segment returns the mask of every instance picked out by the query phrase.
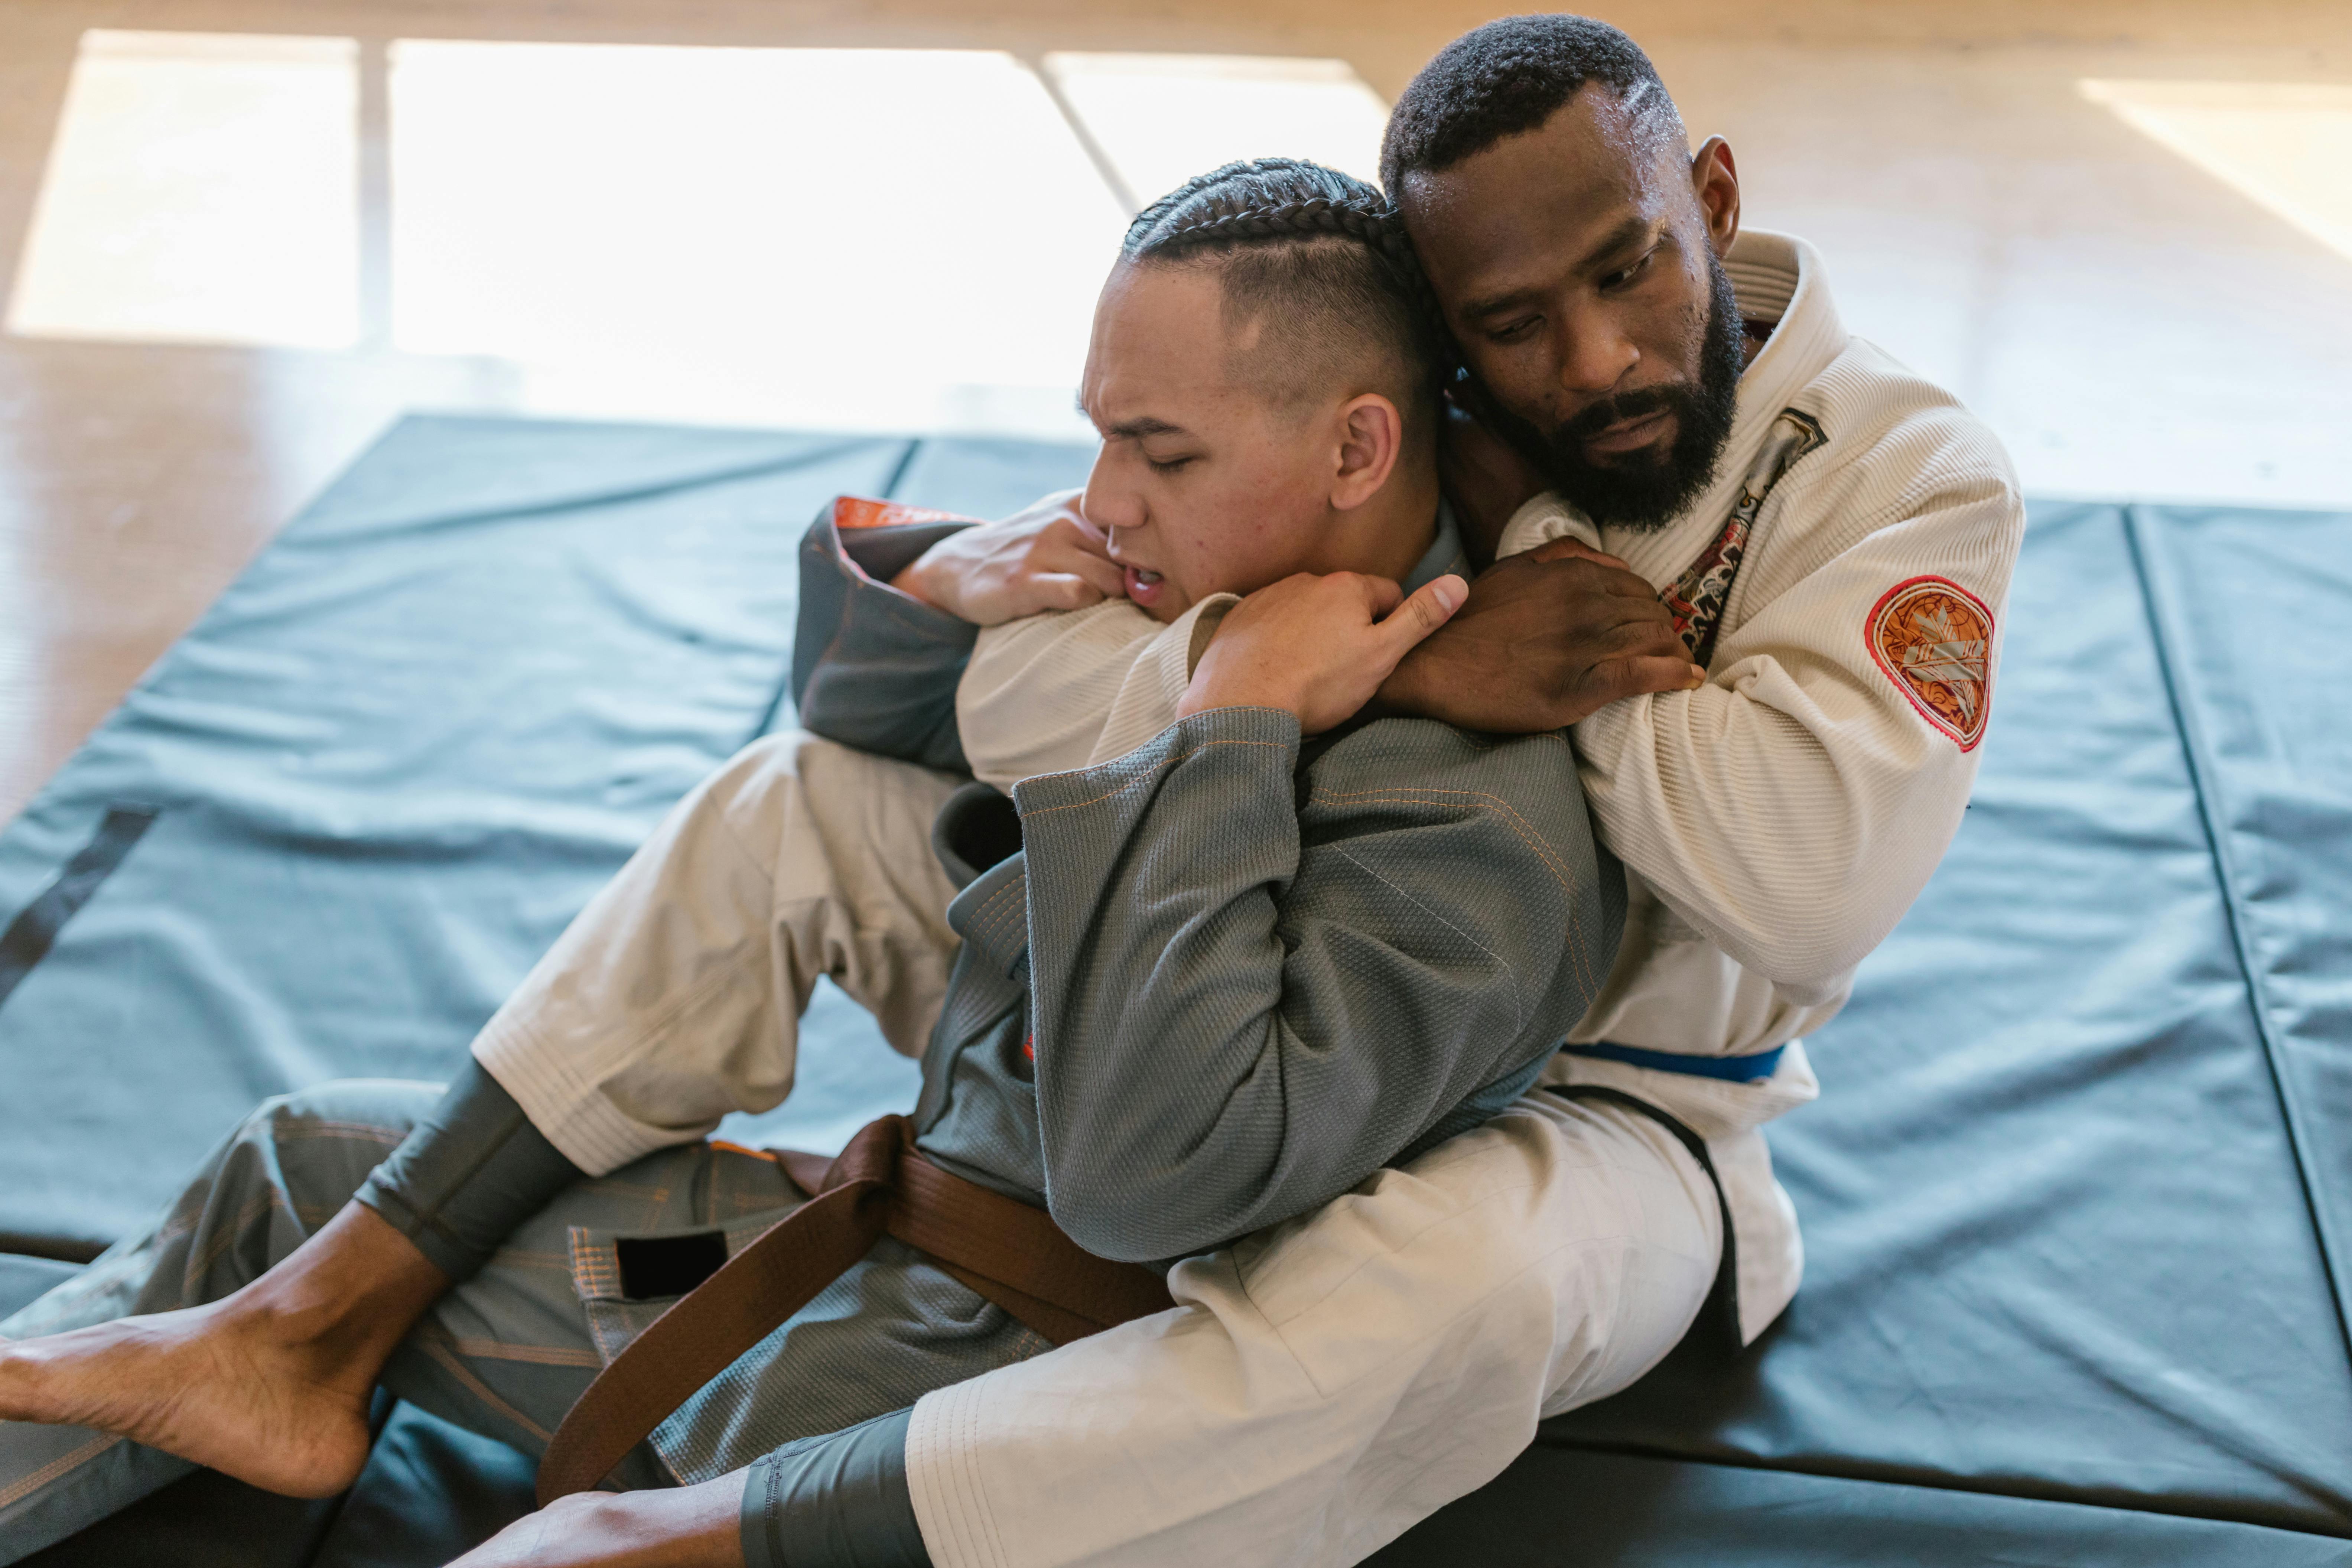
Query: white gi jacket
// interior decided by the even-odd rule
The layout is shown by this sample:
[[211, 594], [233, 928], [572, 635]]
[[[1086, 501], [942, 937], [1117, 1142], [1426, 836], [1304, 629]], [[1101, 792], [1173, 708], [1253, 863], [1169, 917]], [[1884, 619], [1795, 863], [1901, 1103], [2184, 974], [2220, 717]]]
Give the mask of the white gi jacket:
[[[1561, 1054], [1546, 1080], [1608, 1084], [1660, 1106], [1707, 1138], [1735, 1229], [1741, 1332], [1751, 1340], [1786, 1308], [1801, 1277], [1802, 1249], [1793, 1207], [1775, 1179], [1759, 1126], [1819, 1093], [1800, 1039], [1833, 1018], [1850, 994], [1855, 968], [1914, 901], [1956, 832], [1974, 778], [1997, 673], [2000, 624], [2025, 520], [2013, 469], [1995, 437], [1951, 396], [1843, 328], [1816, 253], [1801, 239], [1748, 230], [1725, 259], [1744, 318], [1777, 324], [1741, 379], [1733, 428], [1708, 490], [1662, 530], [1600, 530], [1599, 543], [1664, 591], [1718, 545], [1787, 409], [1811, 419], [1821, 434], [1763, 493], [1719, 613], [1703, 688], [1612, 703], [1574, 728], [1580, 771], [1602, 841], [1625, 862], [1631, 900], [1626, 934], [1603, 994], [1566, 1037], [1682, 1055], [1733, 1058], [1787, 1047], [1771, 1077], [1742, 1083]], [[1216, 595], [1164, 628], [1125, 601], [983, 630], [957, 694], [962, 744], [976, 775], [997, 784], [1119, 756], [1166, 727], [1230, 595]], [[1531, 500], [1505, 530], [1502, 554], [1564, 535], [1593, 539], [1592, 525], [1549, 494]]]

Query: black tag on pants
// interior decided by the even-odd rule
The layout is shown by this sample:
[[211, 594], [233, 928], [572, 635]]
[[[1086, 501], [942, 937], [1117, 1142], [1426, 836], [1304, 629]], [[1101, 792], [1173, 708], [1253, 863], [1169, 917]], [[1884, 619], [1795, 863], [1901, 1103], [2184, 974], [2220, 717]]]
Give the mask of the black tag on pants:
[[616, 1239], [615, 1248], [625, 1298], [633, 1301], [684, 1296], [711, 1276], [729, 1260], [724, 1233], [717, 1230], [680, 1236]]

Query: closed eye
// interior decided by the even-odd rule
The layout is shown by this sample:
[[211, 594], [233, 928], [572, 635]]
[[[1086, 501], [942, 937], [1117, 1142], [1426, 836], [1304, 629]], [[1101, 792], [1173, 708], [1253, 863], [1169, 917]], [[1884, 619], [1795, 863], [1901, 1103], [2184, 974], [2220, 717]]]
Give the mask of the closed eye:
[[1657, 253], [1654, 247], [1633, 264], [1605, 276], [1600, 281], [1600, 288], [1605, 291], [1614, 290], [1627, 286], [1639, 278], [1647, 270]]
[[1194, 459], [1190, 455], [1165, 459], [1152, 458], [1147, 455], [1147, 463], [1156, 472], [1166, 474], [1177, 472], [1190, 464]]

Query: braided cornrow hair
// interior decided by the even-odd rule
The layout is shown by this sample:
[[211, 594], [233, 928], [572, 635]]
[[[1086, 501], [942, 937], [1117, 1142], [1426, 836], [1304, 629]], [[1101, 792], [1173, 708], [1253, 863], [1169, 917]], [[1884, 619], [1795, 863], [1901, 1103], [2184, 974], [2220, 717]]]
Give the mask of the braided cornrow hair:
[[[1138, 265], [1239, 252], [1270, 252], [1328, 239], [1354, 239], [1372, 264], [1358, 275], [1394, 307], [1385, 311], [1403, 358], [1432, 394], [1455, 379], [1457, 360], [1435, 298], [1394, 207], [1375, 185], [1306, 160], [1275, 157], [1234, 162], [1188, 181], [1143, 209], [1131, 222], [1122, 247], [1123, 258]], [[1302, 276], [1276, 282], [1270, 290], [1329, 289], [1335, 279], [1307, 279]]]

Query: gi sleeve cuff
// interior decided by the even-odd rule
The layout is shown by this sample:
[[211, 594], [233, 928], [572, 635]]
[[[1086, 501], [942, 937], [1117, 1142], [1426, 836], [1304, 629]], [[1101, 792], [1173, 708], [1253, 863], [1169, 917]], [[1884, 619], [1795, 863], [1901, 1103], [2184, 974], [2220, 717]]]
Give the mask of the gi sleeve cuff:
[[438, 1105], [372, 1173], [355, 1195], [408, 1237], [453, 1282], [468, 1279], [483, 1266], [514, 1229], [583, 1174], [538, 1131], [505, 1088], [470, 1058]]
[[887, 585], [889, 579], [940, 540], [967, 525], [954, 522], [842, 531], [826, 510], [803, 538], [792, 689], [803, 727], [845, 744], [944, 771], [968, 772], [955, 725], [954, 701], [957, 684], [974, 645], [978, 628]]

